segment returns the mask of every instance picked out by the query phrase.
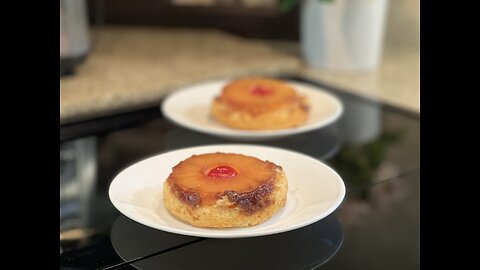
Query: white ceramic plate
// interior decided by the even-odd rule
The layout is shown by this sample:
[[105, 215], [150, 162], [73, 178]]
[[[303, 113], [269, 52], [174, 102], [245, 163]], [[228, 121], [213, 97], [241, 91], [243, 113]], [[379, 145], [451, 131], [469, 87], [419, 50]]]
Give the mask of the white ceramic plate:
[[338, 119], [343, 112], [343, 106], [339, 99], [325, 91], [317, 87], [311, 85], [295, 82], [287, 82], [308, 98], [311, 104], [308, 121], [303, 125], [298, 127], [279, 130], [253, 131], [235, 129], [225, 126], [213, 118], [210, 113], [210, 106], [214, 98], [220, 94], [224, 85], [230, 81], [222, 80], [199, 84], [180, 89], [167, 96], [161, 106], [161, 111], [166, 118], [183, 127], [200, 132], [224, 138], [247, 141], [278, 138], [319, 129], [332, 123]]
[[[117, 175], [110, 185], [109, 196], [112, 203], [122, 214], [144, 225], [164, 231], [184, 235], [215, 238], [231, 238], [250, 237], [280, 233], [296, 229], [313, 223], [329, 215], [339, 206], [345, 195], [345, 186], [340, 176], [333, 170], [319, 161], [303, 154], [277, 148], [261, 146], [234, 144], [228, 145], [214, 145], [188, 148], [165, 153], [144, 160], [130, 166]], [[171, 168], [181, 161], [195, 154], [209, 153], [217, 151], [250, 155], [273, 162], [283, 167], [288, 181], [288, 192], [286, 206], [265, 222], [256, 226], [244, 228], [218, 229], [200, 228], [192, 226], [175, 218], [164, 206], [162, 197], [163, 183], [171, 172]]]

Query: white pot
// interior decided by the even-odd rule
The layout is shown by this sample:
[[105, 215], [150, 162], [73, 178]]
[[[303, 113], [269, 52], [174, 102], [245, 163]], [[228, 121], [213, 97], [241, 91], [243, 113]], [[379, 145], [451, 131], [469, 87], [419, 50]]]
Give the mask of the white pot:
[[388, 0], [333, 0], [329, 1], [315, 0], [306, 0], [302, 3], [301, 10], [300, 33], [302, 54], [307, 64], [315, 68], [345, 71], [355, 71], [372, 70], [378, 66], [382, 51], [385, 22]]

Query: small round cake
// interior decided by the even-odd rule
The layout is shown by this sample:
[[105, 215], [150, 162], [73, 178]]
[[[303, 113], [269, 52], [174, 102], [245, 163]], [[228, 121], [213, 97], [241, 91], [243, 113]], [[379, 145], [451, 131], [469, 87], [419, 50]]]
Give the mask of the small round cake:
[[222, 228], [254, 226], [267, 220], [281, 208], [285, 206], [288, 187], [286, 177], [281, 167], [269, 161], [263, 161], [254, 157], [238, 154], [218, 152], [191, 156], [173, 167], [171, 173], [164, 183], [163, 194], [163, 200], [166, 207], [174, 216], [195, 226], [200, 227]]
[[294, 88], [284, 82], [277, 80], [265, 78], [247, 78], [233, 81], [224, 87], [220, 96], [216, 97], [211, 106], [211, 114], [221, 123], [232, 128], [248, 130], [273, 130], [289, 128], [299, 126], [306, 122], [308, 115], [308, 101], [305, 97], [298, 94]]

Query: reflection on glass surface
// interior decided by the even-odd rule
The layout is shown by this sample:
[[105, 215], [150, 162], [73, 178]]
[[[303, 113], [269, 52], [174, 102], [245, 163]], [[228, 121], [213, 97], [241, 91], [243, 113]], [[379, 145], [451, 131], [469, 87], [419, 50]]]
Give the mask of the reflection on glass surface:
[[344, 201], [340, 211], [338, 212], [338, 216], [343, 224], [355, 224], [360, 223], [362, 218], [367, 216], [376, 214], [376, 212], [381, 211], [385, 212], [392, 211], [396, 204], [404, 202], [412, 193], [416, 192], [415, 187], [407, 184], [401, 181], [386, 181], [388, 182], [376, 185], [369, 189], [359, 190], [355, 192], [350, 192], [348, 198]]
[[339, 138], [342, 146], [333, 158], [328, 162], [342, 177], [349, 188], [358, 189], [401, 174], [407, 172], [417, 170], [419, 166], [419, 125], [417, 121], [406, 121], [396, 114], [386, 111], [377, 103], [370, 101], [353, 99], [341, 95], [345, 108], [344, 116], [339, 122]]
[[[140, 269], [199, 269], [199, 265], [203, 269], [311, 269], [324, 263], [334, 256], [340, 248], [343, 241], [343, 230], [335, 215], [331, 215], [320, 221], [306, 227], [289, 232], [267, 236], [236, 239], [208, 239], [143, 260], [132, 265]], [[195, 238], [167, 233], [146, 227], [122, 216], [116, 220], [111, 233], [112, 244], [119, 255], [126, 261], [138, 258], [139, 254], [145, 255], [161, 251], [171, 246], [175, 241], [176, 245], [190, 241]]]
[[404, 177], [374, 185], [366, 190], [364, 199], [360, 199], [358, 194], [350, 193], [336, 214], [344, 229], [345, 239], [342, 247], [332, 260], [325, 264], [321, 269], [367, 269], [372, 270], [389, 269], [393, 270], [410, 269], [420, 269], [420, 173], [416, 172]]
[[[338, 172], [347, 185], [347, 198], [336, 213], [345, 234], [345, 240], [339, 252], [320, 269], [346, 269], [363, 268], [368, 269], [393, 269], [391, 262], [403, 267], [410, 267], [397, 261], [399, 257], [409, 257], [414, 269], [418, 268], [415, 262], [417, 255], [414, 245], [418, 234], [416, 214], [419, 203], [414, 194], [418, 189], [395, 180], [386, 185], [384, 181], [419, 169], [419, 122], [417, 118], [407, 116], [373, 103], [336, 93], [345, 105], [345, 114], [338, 122], [319, 130], [271, 141], [254, 142], [255, 144], [274, 146], [300, 152], [321, 160]], [[183, 237], [160, 232], [143, 226], [125, 218], [113, 207], [108, 197], [108, 187], [115, 175], [134, 162], [171, 150], [193, 146], [222, 143], [245, 143], [220, 139], [181, 128], [161, 117], [131, 128], [115, 131], [93, 137], [94, 143], [79, 145], [90, 140], [85, 138], [61, 144], [60, 214], [61, 218], [61, 266], [83, 269], [99, 268], [121, 263], [134, 257], [157, 253], [166, 246], [173, 246], [186, 241]], [[284, 249], [276, 256], [294, 263], [301, 259], [318, 263], [324, 259], [328, 249], [316, 226], [290, 232], [295, 234], [280, 234], [265, 242], [257, 240], [266, 238], [227, 240], [204, 240], [182, 251], [172, 251], [134, 263], [138, 267], [174, 269], [185, 254], [193, 260], [201, 261], [208, 250], [222, 253], [225, 258], [235, 260], [235, 255], [227, 251], [242, 247], [246, 250], [239, 250], [246, 256], [272, 255], [269, 249]], [[296, 249], [304, 251], [292, 257], [285, 253], [297, 252]], [[304, 269], [299, 265], [287, 265], [292, 269]], [[143, 240], [141, 245], [135, 245], [137, 238]], [[282, 241], [282, 237], [291, 241], [291, 245]], [[379, 258], [385, 259], [375, 267]], [[251, 251], [246, 248], [256, 243]], [[124, 238], [117, 238], [117, 233], [122, 234]], [[228, 243], [235, 243], [235, 247], [229, 247]], [[364, 245], [371, 240], [373, 245]], [[305, 250], [308, 246], [317, 248]], [[314, 245], [325, 245], [318, 248]]]
[[381, 132], [382, 125], [381, 120], [382, 112], [379, 104], [368, 102], [359, 102], [347, 98], [343, 98], [342, 101], [344, 105], [344, 114], [340, 122], [341, 137], [342, 141], [354, 144], [362, 144], [370, 142], [378, 138]]
[[[321, 160], [325, 160], [335, 155], [340, 146], [340, 142], [338, 134], [338, 128], [336, 124], [332, 124], [322, 129], [297, 135], [290, 137], [258, 142], [251, 142], [248, 144], [254, 144], [271, 146], [288, 149], [307, 154]], [[222, 139], [177, 127], [175, 127], [166, 132], [164, 143], [166, 150], [171, 150], [195, 146], [214, 144], [219, 144], [234, 143], [245, 144], [245, 142], [238, 142], [226, 139]]]
[[200, 238], [181, 235], [165, 232], [142, 225], [122, 215], [115, 220], [115, 221], [111, 229], [110, 234], [112, 245], [121, 258], [125, 261], [129, 261], [139, 257], [148, 255], [179, 245], [190, 242]]
[[347, 98], [343, 98], [342, 101], [345, 106], [344, 115], [339, 124], [340, 131], [339, 135], [343, 146], [331, 163], [334, 168], [342, 173], [344, 180], [349, 182], [350, 186], [356, 187], [368, 184], [374, 180], [376, 172], [383, 161], [385, 157], [385, 152], [388, 145], [398, 139], [395, 133], [382, 133], [382, 111], [379, 104], [371, 102], [360, 102]]
[[[387, 111], [372, 102], [365, 102], [339, 95], [345, 105], [345, 115], [337, 122], [319, 130], [271, 141], [255, 142], [255, 144], [284, 148], [306, 154], [325, 162], [341, 175], [347, 186], [347, 192], [352, 189], [359, 188], [396, 176], [403, 172], [418, 169], [419, 165], [419, 144], [418, 140], [419, 132], [419, 125], [418, 120]], [[81, 180], [61, 181], [61, 202], [73, 202], [73, 205], [62, 204], [62, 217], [68, 209], [82, 208], [86, 216], [80, 220], [70, 219], [70, 228], [83, 227], [93, 223], [108, 224], [112, 219], [104, 218], [114, 214], [118, 214], [110, 203], [107, 195], [108, 187], [114, 176], [129, 165], [142, 159], [168, 151], [186, 147], [211, 144], [242, 143], [222, 139], [177, 127], [162, 117], [133, 128], [116, 131], [95, 137], [97, 141], [96, 154], [90, 157], [90, 162], [94, 162], [98, 168], [96, 180], [88, 183], [91, 188], [90, 192], [81, 192]], [[69, 190], [67, 182], [72, 182], [70, 186], [78, 198], [87, 201], [97, 200], [96, 207], [88, 209], [87, 205], [80, 206], [75, 200], [63, 199], [63, 191]], [[378, 127], [381, 131], [368, 134], [358, 139], [344, 133], [363, 133], [357, 129], [363, 129], [363, 125], [358, 125], [355, 121], [363, 122], [374, 121], [381, 122], [368, 124]], [[360, 116], [356, 116], [354, 121], [349, 119], [351, 114], [369, 106], [375, 108], [363, 116], [368, 117], [375, 114], [375, 118], [362, 120]], [[62, 175], [72, 174], [61, 164]], [[351, 106], [358, 107], [352, 111]]]
[[[395, 174], [395, 169], [386, 167], [381, 167], [385, 159], [386, 152], [388, 147], [399, 140], [399, 134], [393, 133], [382, 133], [377, 139], [365, 144], [344, 144], [342, 148], [331, 163], [334, 168], [342, 173], [344, 180], [349, 182], [350, 185], [357, 187], [368, 184], [381, 177], [376, 177], [379, 174]], [[392, 173], [389, 172], [388, 169], [392, 170]], [[382, 171], [378, 170], [382, 168]]]
[[64, 143], [60, 149], [60, 231], [74, 228], [78, 226], [88, 226], [90, 221], [88, 212], [91, 206], [92, 194], [95, 187], [97, 167], [96, 150], [96, 138], [90, 137], [70, 142]]

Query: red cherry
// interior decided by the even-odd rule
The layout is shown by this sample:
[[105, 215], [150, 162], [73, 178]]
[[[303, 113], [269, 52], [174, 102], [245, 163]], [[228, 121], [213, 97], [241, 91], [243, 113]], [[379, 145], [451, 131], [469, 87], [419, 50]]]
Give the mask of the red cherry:
[[210, 171], [207, 175], [210, 177], [217, 178], [222, 178], [233, 177], [237, 175], [237, 173], [235, 169], [229, 166], [218, 166]]
[[270, 95], [273, 91], [273, 89], [271, 88], [266, 87], [262, 86], [256, 86], [250, 90], [251, 95], [262, 96]]

